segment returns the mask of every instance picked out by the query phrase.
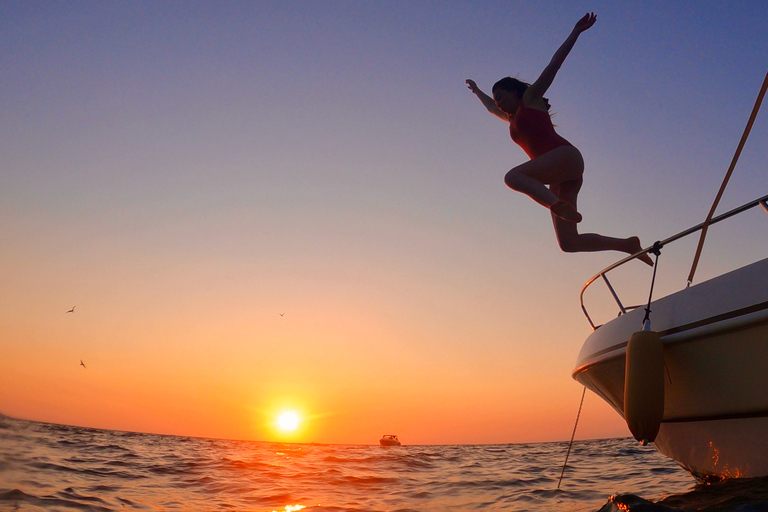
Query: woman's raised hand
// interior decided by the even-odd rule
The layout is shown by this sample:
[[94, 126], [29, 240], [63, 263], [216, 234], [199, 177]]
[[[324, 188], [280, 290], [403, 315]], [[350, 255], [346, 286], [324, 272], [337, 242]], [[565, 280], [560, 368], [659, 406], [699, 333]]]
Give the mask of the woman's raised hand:
[[573, 30], [577, 33], [580, 33], [585, 31], [594, 25], [596, 21], [596, 16], [593, 12], [588, 13], [577, 22]]
[[479, 89], [474, 81], [470, 79], [468, 79], [465, 81], [471, 91], [476, 94]]

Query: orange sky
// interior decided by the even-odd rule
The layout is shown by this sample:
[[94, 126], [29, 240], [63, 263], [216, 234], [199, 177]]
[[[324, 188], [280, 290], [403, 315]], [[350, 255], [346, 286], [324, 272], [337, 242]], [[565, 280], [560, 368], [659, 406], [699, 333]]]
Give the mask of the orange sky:
[[[647, 246], [702, 221], [725, 173], [765, 72], [764, 4], [668, 4], [663, 18], [641, 4], [518, 3], [488, 4], [366, 3], [349, 10], [341, 4], [207, 3], [193, 4], [0, 4], [0, 63], [4, 70], [0, 120], [0, 413], [20, 418], [121, 430], [226, 438], [332, 443], [376, 443], [383, 433], [397, 434], [405, 444], [501, 443], [569, 440], [582, 388], [569, 377], [589, 327], [580, 310], [577, 293], [587, 279], [619, 258], [619, 254], [565, 254], [558, 250], [547, 211], [502, 184], [505, 172], [526, 159], [502, 123], [488, 115], [463, 82], [472, 77], [484, 89], [506, 74], [534, 80], [574, 23], [586, 10], [597, 10], [600, 21], [581, 38], [548, 92], [558, 130], [584, 153], [587, 169], [579, 203], [583, 230], [624, 237], [637, 234]], [[747, 226], [710, 230], [697, 280], [763, 257], [768, 226], [759, 211], [745, 216]], [[765, 194], [766, 116], [759, 116], [719, 210], [729, 209]], [[576, 438], [630, 435], [616, 412], [588, 393]], [[659, 295], [684, 287], [695, 241], [665, 253], [656, 290]], [[626, 304], [646, 301], [651, 270], [639, 263], [615, 279]], [[301, 412], [305, 422], [292, 434], [275, 431], [276, 415], [287, 407]], [[600, 323], [617, 314], [602, 287], [587, 298]], [[498, 18], [501, 4], [511, 19], [528, 20], [513, 32]]]
[[[215, 290], [220, 276], [204, 278], [198, 268], [183, 275], [142, 281], [140, 292], [135, 282], [98, 272], [89, 261], [52, 265], [38, 262], [37, 282], [9, 282], [19, 293], [2, 305], [13, 324], [4, 326], [8, 337], [25, 341], [6, 347], [0, 379], [0, 403], [5, 414], [25, 418], [114, 429], [226, 438], [338, 443], [375, 443], [383, 432], [398, 433], [406, 443], [471, 443], [539, 441], [569, 437], [581, 390], [569, 377], [574, 351], [563, 351], [557, 342], [535, 342], [539, 339], [572, 338], [568, 327], [542, 324], [539, 328], [509, 329], [509, 320], [536, 312], [535, 304], [518, 304], [522, 309], [495, 307], [493, 295], [472, 298], [443, 296], [437, 308], [416, 306], [418, 290], [402, 299], [385, 291], [395, 283], [378, 288], [379, 297], [367, 297], [356, 283], [333, 280], [318, 289], [267, 301], [248, 288]], [[621, 423], [596, 399], [588, 400], [582, 423], [584, 436], [621, 433]], [[278, 412], [286, 409], [299, 411], [304, 420], [301, 428], [288, 435], [273, 428]], [[164, 290], [186, 285], [185, 294], [169, 301]], [[87, 281], [100, 273], [99, 284]], [[71, 300], [59, 307], [61, 295]], [[503, 293], [504, 286], [486, 293]], [[280, 309], [265, 302], [282, 303]], [[71, 297], [72, 286], [80, 300]], [[582, 334], [589, 332], [583, 321]]]

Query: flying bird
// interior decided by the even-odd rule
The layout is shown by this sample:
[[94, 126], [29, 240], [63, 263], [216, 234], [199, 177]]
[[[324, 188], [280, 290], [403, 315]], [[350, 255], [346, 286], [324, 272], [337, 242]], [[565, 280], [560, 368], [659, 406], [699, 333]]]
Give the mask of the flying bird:
[[82, 368], [86, 368], [86, 366], [82, 360], [80, 360], [80, 365], [84, 367]]
[[285, 313], [279, 313], [279, 314], [281, 317], [285, 315]]
[[72, 309], [69, 310], [65, 313], [73, 313], [76, 306], [73, 306]]

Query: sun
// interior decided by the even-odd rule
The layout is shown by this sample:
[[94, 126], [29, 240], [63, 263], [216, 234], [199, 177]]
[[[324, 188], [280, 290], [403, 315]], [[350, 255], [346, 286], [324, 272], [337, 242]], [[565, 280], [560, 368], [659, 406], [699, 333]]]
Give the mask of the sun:
[[291, 411], [281, 413], [277, 419], [277, 424], [280, 430], [287, 432], [293, 431], [297, 429], [300, 423], [300, 419], [299, 415], [295, 412]]

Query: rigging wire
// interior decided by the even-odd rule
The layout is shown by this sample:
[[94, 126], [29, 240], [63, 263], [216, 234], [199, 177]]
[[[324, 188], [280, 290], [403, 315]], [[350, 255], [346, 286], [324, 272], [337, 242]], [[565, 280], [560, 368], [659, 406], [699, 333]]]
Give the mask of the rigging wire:
[[729, 168], [712, 206], [703, 225], [698, 245], [687, 281], [689, 286], [691, 285], [699, 260], [703, 247], [709, 224], [725, 189], [747, 139], [764, 97], [768, 88], [768, 73], [767, 73], [747, 124]]

